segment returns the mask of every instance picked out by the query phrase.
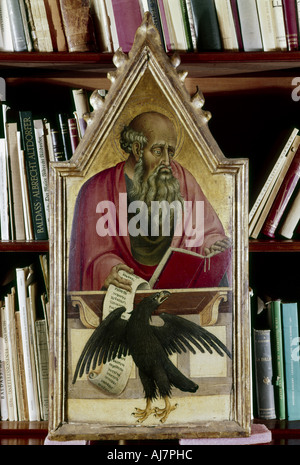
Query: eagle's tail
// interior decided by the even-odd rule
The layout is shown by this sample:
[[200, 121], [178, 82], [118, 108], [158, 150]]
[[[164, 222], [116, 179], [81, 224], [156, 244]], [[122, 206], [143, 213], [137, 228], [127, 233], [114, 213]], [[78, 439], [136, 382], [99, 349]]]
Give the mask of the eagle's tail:
[[191, 380], [189, 379], [176, 368], [172, 362], [171, 361], [166, 369], [166, 371], [167, 375], [171, 384], [175, 387], [179, 389], [184, 392], [191, 392], [193, 393], [197, 391], [198, 387], [198, 385]]

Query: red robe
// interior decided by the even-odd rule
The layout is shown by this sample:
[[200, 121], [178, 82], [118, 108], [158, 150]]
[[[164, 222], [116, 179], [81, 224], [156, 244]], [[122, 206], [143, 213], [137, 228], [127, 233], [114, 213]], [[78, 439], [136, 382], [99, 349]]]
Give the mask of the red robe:
[[[124, 170], [124, 161], [115, 166], [99, 173], [90, 178], [82, 187], [77, 198], [74, 214], [70, 244], [69, 265], [69, 278], [68, 287], [69, 291], [92, 290], [101, 290], [105, 281], [113, 266], [123, 263], [134, 269], [134, 273], [148, 281], [151, 277], [156, 267], [142, 265], [135, 260], [131, 253], [130, 239], [128, 232], [127, 212], [122, 205], [121, 214], [119, 210], [119, 193], [126, 194], [126, 184]], [[204, 243], [200, 246], [187, 249], [201, 254], [204, 247], [209, 247], [218, 240], [224, 239], [225, 235], [223, 227], [218, 217], [191, 173], [176, 162], [172, 161], [172, 173], [179, 180], [181, 194], [185, 201], [191, 201], [193, 205], [198, 201], [204, 201]], [[96, 211], [97, 204], [104, 201], [110, 201], [116, 206], [116, 231], [119, 232], [119, 222], [124, 235], [107, 235], [101, 238], [96, 231], [96, 226], [100, 216]], [[170, 247], [186, 248], [186, 241], [191, 238], [183, 236], [174, 236]], [[220, 255], [224, 255], [218, 275], [223, 276], [227, 269], [230, 261], [230, 250]], [[210, 282], [211, 286], [218, 285], [218, 283]]]

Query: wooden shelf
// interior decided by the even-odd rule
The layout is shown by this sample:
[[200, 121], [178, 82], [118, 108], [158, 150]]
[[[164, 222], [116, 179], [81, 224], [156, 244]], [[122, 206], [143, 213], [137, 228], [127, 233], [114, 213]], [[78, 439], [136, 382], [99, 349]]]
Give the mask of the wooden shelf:
[[43, 445], [48, 433], [48, 424], [46, 421], [28, 422], [17, 421], [13, 422], [9, 421], [0, 421], [0, 445]]
[[300, 252], [300, 240], [281, 240], [259, 239], [255, 240], [250, 238], [249, 245], [249, 251], [252, 252]]
[[48, 252], [49, 248], [49, 244], [48, 241], [0, 241], [0, 252], [39, 252], [43, 253]]
[[[188, 70], [191, 75], [221, 75], [273, 71], [300, 68], [300, 51], [295, 52], [234, 52], [194, 53], [178, 52], [181, 59], [181, 66]], [[0, 52], [0, 68], [5, 71], [5, 68], [9, 68], [22, 69], [24, 73], [33, 67], [35, 73], [41, 69], [50, 70], [70, 70], [74, 68], [78, 71], [83, 71], [85, 72], [93, 70], [101, 74], [107, 73], [107, 71], [115, 69], [113, 62], [113, 54], [109, 53], [100, 53], [54, 52], [50, 53], [38, 52]]]

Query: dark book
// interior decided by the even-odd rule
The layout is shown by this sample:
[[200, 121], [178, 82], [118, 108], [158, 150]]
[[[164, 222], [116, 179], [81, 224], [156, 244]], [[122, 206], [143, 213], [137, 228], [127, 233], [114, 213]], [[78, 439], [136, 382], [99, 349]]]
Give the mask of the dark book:
[[194, 21], [194, 25], [196, 34], [197, 42], [197, 49], [199, 52], [204, 51], [222, 51], [222, 42], [217, 15], [214, 2], [210, 0], [191, 0], [190, 2]]
[[297, 23], [298, 23], [297, 15], [296, 4], [295, 0], [282, 0], [284, 15], [285, 27], [286, 31], [287, 45], [289, 51], [293, 51], [298, 50], [299, 45], [298, 36], [298, 27]]
[[[162, 44], [166, 49], [167, 46], [166, 41], [164, 35], [164, 30], [162, 24], [161, 18], [160, 7], [159, 3], [155, 0], [147, 0], [149, 12], [151, 13], [154, 24], [157, 29], [159, 33], [161, 38]], [[166, 22], [165, 24], [165, 28], [167, 28]], [[163, 7], [163, 6], [164, 5], [160, 6]]]
[[64, 113], [60, 113], [58, 116], [59, 125], [60, 129], [62, 145], [65, 155], [65, 159], [68, 160], [72, 157], [73, 152], [72, 151], [71, 141], [70, 136], [68, 124], [68, 115]]
[[31, 111], [20, 111], [19, 113], [22, 142], [25, 158], [25, 162], [28, 186], [31, 211], [32, 220], [35, 240], [47, 240], [48, 238], [45, 209], [40, 175], [38, 155], [35, 136], [34, 125]]
[[262, 419], [276, 419], [275, 402], [273, 379], [272, 354], [271, 347], [271, 332], [269, 329], [263, 330], [258, 330], [254, 329], [254, 341], [255, 371], [256, 385], [257, 401], [258, 417]]
[[61, 137], [61, 135], [60, 131], [56, 128], [51, 128], [51, 137], [53, 152], [54, 157], [55, 161], [66, 161], [65, 154]]
[[68, 121], [68, 126], [71, 144], [72, 151], [72, 155], [74, 153], [80, 141], [77, 124], [76, 118], [69, 118]]
[[233, 17], [237, 39], [240, 52], [241, 51], [243, 51], [243, 44], [239, 16], [237, 4], [237, 0], [230, 0]]

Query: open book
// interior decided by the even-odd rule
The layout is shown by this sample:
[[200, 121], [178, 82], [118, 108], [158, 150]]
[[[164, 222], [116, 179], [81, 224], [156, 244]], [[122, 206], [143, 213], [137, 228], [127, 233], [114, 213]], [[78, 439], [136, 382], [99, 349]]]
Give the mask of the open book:
[[150, 288], [155, 289], [169, 289], [192, 288], [214, 287], [218, 286], [229, 267], [230, 259], [230, 249], [227, 249], [223, 252], [213, 255], [204, 256], [184, 249], [174, 248], [169, 248], [162, 259], [149, 282]]

